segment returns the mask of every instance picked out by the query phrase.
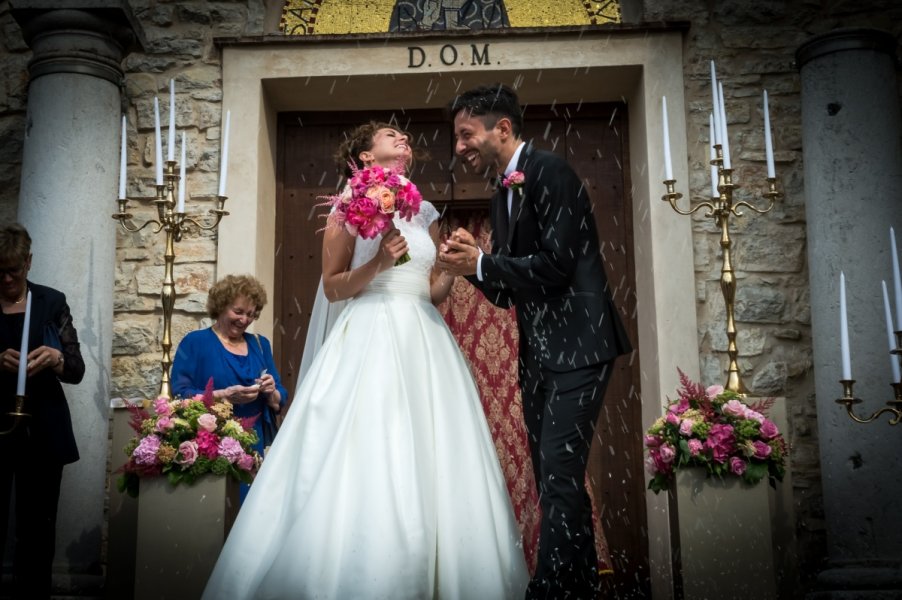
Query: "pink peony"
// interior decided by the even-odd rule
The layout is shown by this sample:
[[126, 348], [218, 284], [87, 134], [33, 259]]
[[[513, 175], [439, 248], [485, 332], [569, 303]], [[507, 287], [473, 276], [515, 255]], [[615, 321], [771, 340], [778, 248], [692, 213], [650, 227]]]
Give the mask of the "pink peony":
[[157, 464], [157, 455], [161, 442], [160, 438], [154, 435], [150, 435], [143, 438], [135, 449], [132, 454], [137, 464], [146, 465], [151, 466]]
[[676, 455], [675, 449], [669, 444], [665, 444], [660, 445], [659, 451], [659, 455], [662, 461], [667, 464], [672, 463]]
[[217, 423], [217, 420], [215, 415], [209, 413], [205, 413], [198, 417], [198, 426], [204, 430], [204, 431], [211, 432], [215, 431]]
[[735, 475], [741, 476], [745, 471], [747, 466], [745, 462], [741, 458], [735, 457], [730, 458], [730, 469]]
[[178, 451], [179, 455], [176, 459], [176, 463], [184, 465], [193, 465], [198, 456], [198, 444], [193, 441], [184, 441], [179, 446]]
[[221, 439], [217, 448], [219, 456], [227, 459], [230, 463], [234, 463], [239, 460], [244, 452], [238, 440], [228, 436]]
[[696, 439], [690, 439], [687, 443], [689, 450], [691, 456], [696, 456], [703, 450], [704, 444], [700, 440]]
[[671, 412], [667, 412], [665, 419], [666, 423], [677, 427], [680, 423], [680, 418], [675, 414]]
[[207, 458], [214, 459], [218, 457], [218, 451], [219, 437], [212, 433], [202, 430], [198, 432], [196, 439], [199, 453]]
[[765, 418], [761, 423], [760, 428], [760, 432], [761, 436], [765, 439], [774, 439], [779, 435], [779, 431], [776, 425], [771, 421]]

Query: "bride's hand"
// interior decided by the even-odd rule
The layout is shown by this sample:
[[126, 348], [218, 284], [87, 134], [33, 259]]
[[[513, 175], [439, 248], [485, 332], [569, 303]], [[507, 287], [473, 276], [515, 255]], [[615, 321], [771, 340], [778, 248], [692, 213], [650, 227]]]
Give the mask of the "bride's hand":
[[408, 251], [408, 245], [405, 238], [401, 235], [399, 229], [390, 229], [383, 237], [380, 243], [379, 264], [379, 272], [393, 267], [396, 261]]

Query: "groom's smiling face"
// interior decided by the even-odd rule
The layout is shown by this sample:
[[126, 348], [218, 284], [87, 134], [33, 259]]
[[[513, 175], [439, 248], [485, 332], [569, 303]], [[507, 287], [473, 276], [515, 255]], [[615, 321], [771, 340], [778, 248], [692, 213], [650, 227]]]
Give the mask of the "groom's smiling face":
[[476, 116], [462, 109], [454, 118], [455, 146], [455, 153], [462, 157], [463, 161], [477, 172], [484, 174], [490, 169], [490, 174], [499, 173], [506, 167], [506, 163], [501, 165], [500, 154], [502, 147], [502, 139], [499, 133], [498, 120], [490, 127], [486, 127], [486, 121], [492, 122], [493, 116]]

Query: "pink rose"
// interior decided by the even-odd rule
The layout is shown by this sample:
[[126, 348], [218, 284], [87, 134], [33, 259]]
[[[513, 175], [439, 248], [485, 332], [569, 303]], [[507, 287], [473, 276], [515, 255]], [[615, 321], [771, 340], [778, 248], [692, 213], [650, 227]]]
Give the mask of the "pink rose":
[[684, 419], [680, 424], [679, 430], [681, 435], [689, 437], [692, 433], [692, 429], [694, 425], [693, 421], [689, 419]]
[[660, 446], [659, 450], [659, 454], [660, 458], [664, 463], [668, 464], [672, 463], [676, 455], [675, 449], [669, 444], [664, 443]]
[[198, 426], [202, 428], [204, 431], [211, 432], [215, 431], [217, 423], [215, 415], [208, 413], [198, 416]]
[[746, 418], [747, 407], [739, 400], [734, 399], [725, 403], [722, 407], [722, 411], [724, 414], [732, 416], [736, 418]]
[[388, 187], [382, 186], [375, 186], [366, 191], [366, 196], [374, 200], [377, 204], [380, 211], [384, 214], [392, 214], [395, 210], [395, 195]]
[[153, 401], [154, 410], [157, 415], [164, 416], [168, 416], [172, 413], [168, 398], [160, 397]]
[[238, 461], [244, 453], [240, 443], [236, 439], [226, 436], [220, 441], [217, 449], [220, 456], [226, 459], [231, 463], [234, 463]]
[[248, 454], [243, 453], [237, 462], [239, 468], [245, 471], [250, 471], [254, 469], [255, 463], [254, 457]]
[[644, 445], [649, 448], [656, 448], [662, 444], [663, 440], [660, 436], [646, 434], [644, 437]]
[[671, 412], [667, 412], [665, 419], [666, 423], [676, 426], [680, 425], [680, 420], [678, 416]]
[[764, 459], [768, 457], [771, 453], [772, 449], [769, 444], [759, 441], [754, 441], [753, 444], [755, 448], [755, 452], [754, 457], [760, 459]]
[[737, 457], [732, 457], [730, 460], [730, 471], [737, 475], [740, 476], [745, 472], [747, 466], [745, 462], [741, 459]]
[[169, 416], [164, 416], [159, 418], [155, 426], [155, 431], [163, 433], [174, 427], [174, 424]]
[[512, 173], [503, 179], [502, 184], [504, 187], [511, 188], [515, 188], [522, 185], [525, 181], [525, 176], [523, 172], [517, 171], [513, 171]]
[[175, 462], [184, 465], [193, 465], [198, 456], [198, 446], [196, 442], [192, 441], [184, 441], [179, 446], [178, 452], [179, 454]]
[[773, 439], [777, 437], [779, 433], [777, 426], [771, 421], [765, 418], [761, 423], [759, 431], [761, 435], [764, 439]]
[[697, 456], [702, 450], [704, 446], [700, 440], [696, 439], [690, 439], [687, 444], [690, 452], [690, 456]]
[[706, 394], [711, 401], [724, 392], [724, 387], [721, 385], [713, 385], [706, 388]]
[[143, 438], [135, 449], [132, 454], [137, 464], [146, 465], [153, 465], [157, 464], [157, 455], [161, 442], [160, 438], [154, 435], [150, 435]]
[[751, 409], [747, 409], [744, 418], [755, 421], [761, 424], [764, 420], [764, 416], [760, 413]]

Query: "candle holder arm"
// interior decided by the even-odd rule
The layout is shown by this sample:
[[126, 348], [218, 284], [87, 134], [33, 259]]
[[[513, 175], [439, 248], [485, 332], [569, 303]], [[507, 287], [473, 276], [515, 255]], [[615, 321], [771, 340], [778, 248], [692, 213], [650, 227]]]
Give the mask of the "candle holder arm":
[[839, 380], [843, 387], [843, 397], [836, 400], [837, 403], [845, 406], [849, 417], [854, 421], [861, 424], [869, 423], [876, 420], [881, 417], [884, 413], [888, 413], [893, 416], [889, 421], [889, 425], [896, 425], [902, 422], [902, 383], [895, 383], [891, 384], [894, 390], [894, 395], [895, 399], [886, 403], [888, 407], [881, 408], [873, 413], [868, 417], [860, 417], [854, 413], [853, 408], [856, 404], [860, 404], [862, 400], [854, 396], [853, 387], [856, 380]]

